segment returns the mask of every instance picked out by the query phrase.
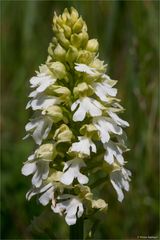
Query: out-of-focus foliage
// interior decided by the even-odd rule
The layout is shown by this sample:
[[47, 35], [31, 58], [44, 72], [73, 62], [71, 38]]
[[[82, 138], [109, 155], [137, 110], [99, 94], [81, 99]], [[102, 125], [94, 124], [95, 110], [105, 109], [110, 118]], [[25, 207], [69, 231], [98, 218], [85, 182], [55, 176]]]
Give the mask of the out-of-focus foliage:
[[[25, 194], [29, 187], [29, 181], [21, 173], [22, 162], [26, 160], [33, 147], [33, 140], [21, 141], [24, 134], [24, 127], [32, 113], [25, 110], [29, 89], [29, 80], [34, 74], [36, 68], [47, 59], [47, 48], [52, 36], [51, 28], [53, 11], [62, 12], [64, 8], [72, 6], [76, 7], [86, 21], [89, 29], [90, 37], [98, 38], [100, 45], [100, 57], [108, 63], [108, 72], [113, 79], [118, 79], [119, 95], [126, 110], [125, 119], [130, 122], [130, 127], [127, 131], [128, 135], [128, 144], [131, 150], [125, 156], [128, 162], [128, 167], [133, 173], [130, 192], [125, 194], [125, 199], [122, 204], [118, 202], [116, 194], [108, 182], [99, 190], [104, 198], [109, 202], [109, 208], [106, 215], [96, 215], [92, 221], [86, 221], [86, 234], [95, 221], [95, 239], [135, 239], [139, 236], [158, 236], [158, 135], [158, 39], [158, 1], [97, 1], [1, 1], [1, 14], [2, 24], [1, 28], [2, 40], [1, 44], [2, 60], [2, 87], [1, 91], [2, 103], [2, 117], [0, 122], [2, 137], [1, 191], [2, 195], [1, 206], [2, 239], [54, 239], [54, 234], [60, 239], [68, 239], [68, 229], [63, 219], [52, 213], [48, 209], [44, 210], [34, 199], [29, 202], [25, 201]], [[30, 225], [34, 215], [36, 217]], [[52, 227], [48, 231], [48, 226]]]

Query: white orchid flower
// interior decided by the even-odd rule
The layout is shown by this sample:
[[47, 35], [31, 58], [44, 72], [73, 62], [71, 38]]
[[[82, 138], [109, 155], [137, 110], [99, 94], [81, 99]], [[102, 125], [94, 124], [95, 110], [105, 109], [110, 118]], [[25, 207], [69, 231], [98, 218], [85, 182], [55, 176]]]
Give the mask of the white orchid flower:
[[90, 152], [92, 152], [96, 153], [96, 146], [90, 138], [83, 136], [79, 136], [78, 138], [79, 142], [77, 142], [73, 143], [69, 150], [69, 153], [80, 153], [80, 155], [83, 155], [90, 156]]
[[43, 193], [39, 198], [39, 202], [43, 205], [46, 206], [49, 202], [50, 200], [54, 199], [54, 187], [52, 183], [46, 183], [48, 184], [43, 184], [38, 188], [34, 187], [30, 190], [27, 192], [26, 197], [29, 200], [35, 195]]
[[124, 195], [122, 189], [127, 190], [125, 191], [129, 191], [129, 184], [131, 173], [130, 171], [122, 167], [122, 168], [115, 170], [110, 173], [110, 179], [113, 186], [117, 193], [118, 197], [118, 201], [122, 202], [122, 201], [124, 197]]
[[31, 88], [36, 88], [37, 93], [40, 93], [45, 91], [48, 87], [56, 82], [56, 79], [52, 78], [53, 77], [45, 73], [38, 73], [37, 76], [32, 77], [30, 80]]
[[33, 154], [27, 159], [29, 160], [25, 162], [23, 167], [22, 168], [22, 174], [26, 176], [33, 174], [32, 180], [32, 184], [36, 187], [40, 187], [42, 183], [43, 180], [47, 179], [49, 172], [49, 164], [51, 160], [45, 159], [37, 159], [35, 154]]
[[88, 97], [84, 97], [77, 100], [72, 104], [71, 109], [73, 111], [79, 106], [75, 113], [74, 113], [73, 117], [73, 121], [77, 122], [78, 121], [83, 121], [86, 115], [86, 113], [90, 113], [88, 114], [93, 117], [102, 115], [102, 109], [104, 109], [104, 107], [96, 100], [92, 98]]
[[99, 83], [101, 82], [93, 83], [92, 85], [95, 90], [95, 94], [99, 97], [101, 101], [108, 102], [109, 102], [109, 101], [108, 97], [113, 96], [111, 97], [115, 97], [117, 93], [117, 89], [116, 88], [112, 88], [107, 82], [108, 81], [104, 81], [104, 82]]
[[81, 217], [84, 211], [83, 205], [80, 199], [77, 197], [73, 195], [68, 194], [64, 194], [57, 198], [62, 202], [57, 203], [56, 206], [51, 205], [52, 210], [56, 213], [59, 213], [60, 215], [64, 214], [65, 215], [65, 219], [68, 225], [74, 225], [76, 222], [78, 220], [76, 219]]
[[101, 77], [102, 81], [103, 81], [111, 87], [113, 87], [115, 84], [116, 86], [117, 80], [112, 80], [107, 74], [103, 74]]
[[83, 72], [88, 74], [89, 75], [93, 76], [98, 74], [98, 73], [96, 69], [89, 66], [85, 64], [81, 64], [75, 63], [76, 67], [75, 65], [75, 70], [79, 72]]
[[36, 97], [29, 101], [26, 107], [26, 109], [30, 108], [31, 106], [32, 110], [44, 110], [53, 105], [57, 105], [61, 103], [61, 101], [58, 97], [54, 96], [45, 95], [41, 94], [37, 95], [36, 96]]
[[50, 96], [44, 95], [44, 91], [50, 86], [54, 84], [57, 81], [52, 76], [47, 73], [43, 72], [37, 73], [37, 76], [32, 77], [30, 80], [31, 88], [35, 88], [35, 90], [30, 93], [29, 96], [29, 97], [33, 98], [28, 103], [26, 107], [26, 109], [32, 107], [33, 110], [42, 110], [52, 105], [57, 104], [58, 98], [55, 98], [55, 96]]
[[80, 168], [85, 167], [86, 167], [86, 165], [84, 161], [82, 159], [78, 158], [75, 158], [65, 163], [65, 165], [63, 169], [63, 173], [64, 172], [61, 178], [61, 182], [64, 184], [69, 185], [72, 183], [75, 178], [77, 178], [77, 179], [80, 184], [84, 184], [88, 183], [88, 176], [87, 178], [84, 174], [80, 173]]
[[98, 117], [93, 119], [93, 125], [99, 130], [102, 143], [105, 143], [109, 141], [110, 137], [110, 133], [112, 133], [116, 134], [121, 135], [123, 131], [122, 132], [122, 128], [117, 125], [112, 119], [105, 117]]
[[122, 165], [124, 164], [124, 159], [122, 154], [123, 152], [119, 146], [112, 141], [110, 139], [110, 141], [104, 144], [104, 147], [106, 150], [104, 157], [104, 159], [107, 163], [112, 164], [114, 163], [115, 159], [116, 159], [119, 164]]
[[50, 184], [50, 186], [46, 191], [42, 191], [44, 192], [39, 199], [39, 202], [44, 206], [46, 206], [49, 202], [51, 199], [53, 202], [54, 198], [54, 188], [53, 184], [52, 186], [49, 182], [48, 187], [49, 185]]
[[39, 161], [33, 162], [26, 162], [23, 167], [22, 170], [22, 174], [26, 176], [31, 175], [29, 174], [34, 174], [32, 178], [32, 184], [37, 187], [39, 187], [42, 183], [43, 180], [47, 179], [49, 172], [49, 161], [37, 160]]
[[28, 133], [24, 138], [25, 139], [31, 135], [36, 143], [36, 144], [40, 145], [41, 144], [43, 139], [46, 139], [51, 129], [53, 122], [49, 117], [45, 116], [41, 115], [43, 116], [38, 117], [34, 119], [31, 119], [30, 122], [26, 124], [25, 129]]
[[128, 127], [129, 125], [129, 123], [128, 122], [123, 120], [119, 117], [118, 116], [118, 115], [110, 110], [109, 109], [108, 113], [111, 118], [118, 124], [116, 125], [119, 125], [123, 127]]

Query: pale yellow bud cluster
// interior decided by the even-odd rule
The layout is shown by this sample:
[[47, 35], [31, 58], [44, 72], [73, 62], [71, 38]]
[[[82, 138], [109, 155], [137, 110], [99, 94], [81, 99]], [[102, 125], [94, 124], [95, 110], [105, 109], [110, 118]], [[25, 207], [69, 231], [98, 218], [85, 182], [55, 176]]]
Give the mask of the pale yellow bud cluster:
[[81, 63], [89, 63], [93, 61], [95, 56], [98, 51], [98, 49], [99, 45], [97, 40], [95, 39], [90, 39], [89, 41], [89, 37], [87, 31], [87, 26], [85, 22], [82, 18], [78, 13], [77, 10], [72, 7], [71, 8], [69, 13], [68, 9], [66, 9], [64, 11], [62, 15], [57, 16], [56, 12], [53, 19], [53, 31], [56, 37], [55, 39], [55, 36], [49, 46], [48, 51], [51, 58], [56, 59], [59, 61], [63, 62], [67, 62], [71, 65], [71, 67], [74, 62]]

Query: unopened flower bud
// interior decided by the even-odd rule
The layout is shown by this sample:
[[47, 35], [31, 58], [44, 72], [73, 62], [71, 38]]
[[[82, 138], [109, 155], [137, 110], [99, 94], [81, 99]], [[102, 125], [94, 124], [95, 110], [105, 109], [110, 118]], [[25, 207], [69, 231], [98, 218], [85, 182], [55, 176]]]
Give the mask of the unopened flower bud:
[[104, 61], [102, 61], [97, 58], [95, 59], [94, 60], [91, 64], [90, 63], [91, 67], [95, 68], [99, 71], [101, 72], [105, 72], [106, 70], [107, 65], [104, 65]]
[[93, 59], [94, 58], [94, 54], [89, 51], [85, 50], [80, 50], [79, 53], [77, 60], [78, 63], [85, 63], [89, 64]]
[[85, 31], [82, 32], [78, 35], [81, 36], [82, 41], [80, 42], [82, 42], [81, 45], [82, 48], [85, 47], [88, 41], [89, 37], [87, 32]]
[[65, 49], [59, 44], [58, 44], [54, 50], [53, 54], [56, 59], [60, 61], [64, 61], [66, 53]]
[[79, 83], [74, 89], [73, 92], [75, 97], [78, 97], [81, 96], [79, 97], [87, 95], [88, 96], [92, 94], [93, 94], [93, 90], [92, 89], [86, 82], [81, 82], [83, 83]]
[[79, 34], [75, 34], [77, 33], [71, 35], [71, 44], [77, 48], [79, 48], [81, 46], [82, 40], [82, 36]]
[[68, 15], [69, 17], [69, 12], [67, 8], [65, 8], [62, 14], [62, 19], [65, 23], [67, 20]]
[[60, 32], [56, 33], [56, 36], [60, 43], [64, 48], [68, 48], [70, 44], [69, 40], [66, 38], [63, 32]]
[[72, 7], [71, 8], [71, 23], [74, 24], [77, 20], [78, 19], [79, 15], [76, 9]]
[[43, 73], [50, 74], [52, 74], [50, 70], [47, 65], [43, 64], [39, 66], [39, 71]]
[[56, 181], [57, 182], [58, 180], [59, 182], [62, 176], [63, 172], [59, 171], [53, 171], [53, 172], [48, 178], [48, 182], [51, 182]]
[[50, 66], [51, 71], [55, 74], [56, 78], [61, 79], [65, 78], [66, 76], [66, 70], [64, 64], [61, 64], [63, 63], [56, 61], [58, 62], [53, 62]]
[[66, 87], [60, 87], [62, 86], [59, 87], [55, 89], [54, 90], [55, 95], [56, 95], [62, 100], [65, 102], [69, 101], [71, 93], [69, 89]]
[[96, 127], [92, 124], [86, 124], [82, 126], [80, 130], [80, 132], [82, 135], [86, 135], [86, 136], [91, 138], [95, 140], [96, 138], [96, 141], [99, 137]]
[[92, 194], [90, 187], [78, 184], [76, 185], [75, 186], [75, 192], [80, 198], [85, 199], [88, 201], [92, 201], [93, 196], [93, 192]]
[[50, 43], [48, 49], [48, 54], [51, 56], [53, 56], [54, 47], [53, 43]]
[[84, 22], [82, 18], [80, 17], [75, 23], [73, 27], [73, 32], [75, 33], [79, 33], [82, 29]]
[[42, 114], [45, 115], [49, 116], [53, 121], [55, 123], [56, 123], [62, 120], [63, 118], [63, 113], [60, 107], [55, 105], [51, 106], [50, 106], [46, 109], [42, 111]]
[[61, 128], [59, 128], [55, 131], [54, 138], [55, 139], [59, 142], [70, 142], [73, 137], [73, 136], [72, 132], [66, 124], [63, 124], [59, 127]]
[[39, 147], [36, 151], [35, 153], [37, 158], [48, 160], [51, 160], [52, 158], [53, 153], [54, 149], [54, 145], [50, 143], [46, 143], [48, 144], [44, 144]]
[[56, 25], [57, 23], [57, 21], [58, 17], [56, 12], [54, 11], [53, 24]]
[[56, 25], [57, 25], [58, 28], [59, 26], [59, 31], [62, 27], [63, 29], [64, 22], [62, 18], [61, 17], [60, 15], [57, 19]]
[[58, 26], [57, 25], [53, 25], [52, 29], [54, 33], [57, 33], [58, 31]]
[[65, 8], [63, 14], [62, 13], [62, 18], [68, 26], [71, 26], [72, 25], [72, 21], [71, 16], [67, 8]]
[[66, 38], [70, 38], [71, 34], [71, 28], [65, 24], [63, 24], [64, 34]]
[[66, 87], [61, 86], [57, 85], [50, 85], [46, 91], [46, 92], [48, 95], [53, 94], [57, 97], [61, 98], [59, 99], [65, 101], [67, 102], [70, 98], [71, 93], [69, 89]]
[[108, 205], [103, 199], [100, 199], [96, 200], [92, 200], [92, 208], [95, 208], [99, 210], [100, 211], [107, 210], [108, 206]]
[[97, 52], [98, 50], [99, 45], [97, 39], [90, 39], [87, 44], [86, 49], [87, 50], [93, 52]]
[[53, 56], [53, 52], [58, 43], [56, 38], [54, 36], [51, 43], [50, 43], [48, 48], [48, 52], [50, 56]]
[[66, 57], [66, 61], [70, 63], [74, 62], [74, 60], [75, 62], [78, 56], [78, 52], [77, 48], [71, 45], [70, 46], [67, 52]]

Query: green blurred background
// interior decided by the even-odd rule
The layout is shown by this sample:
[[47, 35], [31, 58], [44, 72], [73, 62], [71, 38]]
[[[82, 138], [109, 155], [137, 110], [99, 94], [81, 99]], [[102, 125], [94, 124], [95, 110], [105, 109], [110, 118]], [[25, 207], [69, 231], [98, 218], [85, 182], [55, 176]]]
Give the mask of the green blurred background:
[[[107, 184], [100, 189], [101, 194], [109, 203], [109, 208], [106, 214], [95, 216], [96, 226], [94, 239], [135, 239], [139, 236], [159, 236], [158, 229], [159, 222], [158, 213], [158, 183], [158, 85], [158, 39], [158, 28], [159, 16], [158, 11], [159, 1], [97, 1], [1, 1], [1, 18], [2, 22], [1, 29], [2, 40], [1, 44], [2, 60], [2, 86], [1, 90], [2, 106], [1, 131], [2, 135], [1, 190], [2, 195], [1, 202], [1, 212], [2, 234], [1, 239], [54, 239], [53, 233], [60, 239], [68, 239], [68, 228], [63, 219], [46, 209], [43, 213], [44, 208], [37, 204], [35, 197], [28, 203], [25, 198], [25, 194], [30, 187], [30, 180], [21, 175], [22, 162], [25, 161], [34, 147], [33, 140], [21, 141], [25, 134], [24, 127], [32, 113], [25, 110], [29, 88], [29, 80], [34, 74], [40, 64], [45, 62], [47, 55], [47, 48], [52, 36], [51, 24], [54, 10], [61, 13], [65, 7], [75, 6], [86, 22], [88, 26], [90, 38], [98, 38], [100, 45], [100, 56], [108, 65], [108, 73], [114, 79], [118, 79], [119, 96], [122, 100], [122, 104], [126, 109], [123, 118], [130, 122], [130, 127], [127, 131], [128, 137], [128, 144], [131, 150], [126, 154], [127, 166], [133, 173], [130, 192], [125, 194], [125, 198], [122, 204], [118, 203], [115, 191]], [[86, 233], [92, 223], [86, 222]], [[38, 216], [34, 220], [33, 227], [29, 226], [34, 216]], [[45, 225], [51, 225], [51, 230], [45, 230]], [[40, 214], [45, 221], [41, 221]]]

